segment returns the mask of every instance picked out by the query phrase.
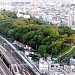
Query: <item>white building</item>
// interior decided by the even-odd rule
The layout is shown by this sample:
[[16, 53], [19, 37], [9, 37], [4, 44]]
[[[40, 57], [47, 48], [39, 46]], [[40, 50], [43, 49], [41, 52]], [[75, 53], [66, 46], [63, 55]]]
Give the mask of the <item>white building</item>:
[[56, 63], [52, 64], [51, 70], [52, 69], [60, 69], [60, 64], [59, 63]]
[[51, 68], [52, 62], [51, 57], [47, 57], [48, 67], [49, 65], [49, 71]]
[[70, 61], [70, 65], [74, 65], [75, 67], [75, 59], [71, 58]]
[[17, 17], [19, 17], [30, 18], [30, 15], [25, 15], [24, 13], [24, 15], [20, 13], [17, 13]]
[[73, 15], [69, 13], [68, 16], [68, 27], [72, 27]]
[[46, 61], [42, 58], [40, 58], [39, 63], [39, 70], [43, 73], [47, 73], [48, 71], [48, 65], [47, 61]]

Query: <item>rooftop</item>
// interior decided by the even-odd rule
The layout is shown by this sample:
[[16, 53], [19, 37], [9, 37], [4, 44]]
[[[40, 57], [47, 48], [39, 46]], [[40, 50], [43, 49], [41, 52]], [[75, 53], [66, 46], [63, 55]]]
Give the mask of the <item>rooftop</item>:
[[13, 75], [11, 73], [2, 60], [1, 58], [0, 60], [0, 75]]
[[6, 59], [9, 64], [16, 64], [17, 62], [14, 58], [5, 48], [0, 45], [0, 49], [1, 55], [2, 53], [5, 59]]

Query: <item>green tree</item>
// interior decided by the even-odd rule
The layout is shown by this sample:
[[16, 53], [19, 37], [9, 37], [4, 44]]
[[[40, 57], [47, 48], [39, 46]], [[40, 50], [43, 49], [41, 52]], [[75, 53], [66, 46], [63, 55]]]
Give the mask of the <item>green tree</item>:
[[4, 19], [4, 17], [0, 12], [0, 20], [3, 19]]
[[56, 40], [52, 41], [52, 44], [50, 44], [50, 49], [53, 56], [57, 56], [61, 51], [61, 47], [62, 43], [66, 40], [63, 38], [63, 37]]
[[62, 34], [68, 34], [68, 36], [72, 34], [75, 34], [75, 31], [70, 28], [71, 27], [64, 26], [60, 26], [58, 27], [59, 29], [59, 33]]
[[39, 45], [38, 52], [42, 55], [40, 56], [44, 56], [45, 53], [46, 55], [46, 49], [45, 45], [41, 45], [40, 47]]
[[48, 28], [48, 33], [50, 37], [54, 37], [59, 35], [59, 33], [57, 29], [51, 29], [49, 30]]

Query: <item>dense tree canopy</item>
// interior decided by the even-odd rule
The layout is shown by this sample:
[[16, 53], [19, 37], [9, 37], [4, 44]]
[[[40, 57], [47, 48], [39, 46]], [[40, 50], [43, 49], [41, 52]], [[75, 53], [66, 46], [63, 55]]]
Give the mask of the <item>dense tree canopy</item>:
[[[45, 47], [46, 47], [46, 51], [42, 53], [48, 52], [47, 53], [54, 55], [52, 56], [56, 56], [58, 55], [62, 52], [63, 52], [61, 48], [63, 48], [63, 43], [70, 43], [68, 44], [72, 43], [75, 44], [75, 31], [68, 27], [61, 26], [59, 27], [55, 27], [51, 25], [51, 26], [42, 21], [41, 21], [37, 19], [29, 18], [31, 19], [18, 18], [14, 15], [16, 14], [12, 12], [4, 12], [6, 11], [0, 13], [0, 33], [4, 35], [9, 38], [14, 38], [12, 39], [17, 40], [26, 44], [32, 46], [32, 48], [36, 49], [36, 45], [38, 49], [39, 48], [40, 48], [41, 45], [44, 45], [43, 49]], [[42, 47], [41, 49], [38, 51], [41, 51]], [[41, 54], [42, 56], [44, 55], [42, 54]]]

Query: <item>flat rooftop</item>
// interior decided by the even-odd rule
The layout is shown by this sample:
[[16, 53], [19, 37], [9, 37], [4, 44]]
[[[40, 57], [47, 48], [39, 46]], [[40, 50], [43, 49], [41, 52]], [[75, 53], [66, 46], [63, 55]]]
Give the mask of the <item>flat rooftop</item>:
[[0, 45], [0, 49], [1, 55], [2, 53], [5, 59], [6, 59], [9, 64], [17, 64], [17, 62], [13, 56], [11, 56], [13, 55], [9, 53], [5, 48]]

